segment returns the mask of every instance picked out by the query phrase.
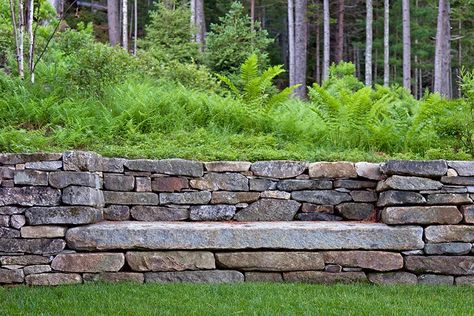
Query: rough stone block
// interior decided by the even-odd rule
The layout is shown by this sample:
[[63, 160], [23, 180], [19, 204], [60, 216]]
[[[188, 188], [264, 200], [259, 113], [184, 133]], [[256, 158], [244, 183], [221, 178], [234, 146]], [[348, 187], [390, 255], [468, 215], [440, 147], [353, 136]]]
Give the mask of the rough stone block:
[[356, 169], [354, 164], [349, 162], [318, 162], [309, 164], [309, 174], [310, 178], [357, 178], [357, 174]]
[[470, 186], [474, 185], [474, 176], [470, 176], [472, 177], [443, 177], [441, 178], [441, 182], [445, 184], [456, 185], [465, 185]]
[[405, 272], [386, 272], [384, 273], [369, 273], [368, 278], [371, 283], [382, 285], [390, 285], [411, 284], [418, 284], [418, 279], [416, 275], [411, 273]]
[[102, 167], [103, 163], [101, 156], [97, 154], [92, 152], [76, 151], [68, 151], [63, 154], [63, 169], [67, 171], [102, 171]]
[[104, 207], [104, 196], [101, 190], [88, 187], [71, 186], [64, 189], [62, 196], [62, 200], [64, 204], [73, 205], [81, 205], [99, 207]]
[[10, 216], [10, 225], [12, 228], [19, 229], [25, 225], [26, 223], [26, 219], [24, 215], [19, 214], [15, 214]]
[[33, 266], [28, 266], [23, 269], [25, 275], [36, 274], [46, 273], [51, 271], [51, 269], [50, 265], [31, 265]]
[[454, 277], [452, 276], [443, 275], [427, 274], [423, 274], [419, 276], [418, 277], [418, 284], [431, 285], [453, 285], [454, 281]]
[[134, 206], [131, 210], [131, 215], [133, 219], [140, 221], [177, 221], [189, 219], [189, 209], [167, 207], [153, 206]]
[[266, 282], [264, 283], [273, 282], [283, 282], [283, 277], [281, 273], [275, 272], [245, 272], [245, 281], [248, 282]]
[[373, 270], [378, 271], [386, 271], [402, 269], [403, 267], [403, 257], [398, 253], [375, 251], [329, 251], [322, 253], [325, 263], [336, 264], [345, 267], [353, 267]]
[[15, 169], [14, 167], [0, 167], [0, 180], [13, 179], [14, 175]]
[[0, 267], [0, 284], [22, 283], [24, 279], [24, 275], [23, 270], [17, 270], [1, 269]]
[[446, 175], [448, 168], [447, 162], [443, 160], [422, 161], [406, 160], [391, 160], [382, 165], [382, 170], [385, 174], [390, 175], [404, 175], [415, 176], [434, 177], [438, 177]]
[[385, 180], [384, 185], [389, 189], [408, 191], [436, 190], [442, 188], [443, 184], [438, 181], [426, 178], [407, 176], [401, 176], [395, 175]]
[[210, 202], [212, 204], [228, 204], [249, 203], [254, 202], [258, 200], [261, 194], [257, 192], [236, 192], [220, 191], [212, 192], [212, 198]]
[[465, 285], [474, 286], [474, 276], [460, 276], [455, 278], [455, 284], [459, 286]]
[[244, 271], [290, 271], [313, 270], [323, 270], [325, 265], [321, 254], [314, 252], [284, 252], [261, 251], [257, 252], [235, 252], [215, 253], [218, 268], [243, 270]]
[[152, 185], [151, 178], [149, 177], [136, 177], [136, 191], [139, 192], [148, 192], [152, 191]]
[[202, 191], [198, 192], [194, 192], [172, 193], [160, 193], [160, 204], [192, 204], [190, 205], [199, 204], [208, 204], [211, 199], [211, 193], [207, 191]]
[[438, 243], [449, 242], [467, 242], [474, 243], [474, 226], [464, 225], [442, 225], [440, 226], [430, 226], [425, 229], [425, 237], [428, 242]]
[[230, 270], [211, 270], [207, 271], [192, 271], [170, 272], [151, 272], [145, 273], [145, 283], [174, 283], [178, 282], [193, 283], [237, 283], [244, 282], [244, 276], [241, 272]]
[[379, 180], [383, 179], [383, 175], [380, 169], [381, 165], [377, 163], [359, 162], [355, 164], [356, 172], [359, 177], [365, 178], [373, 180]]
[[95, 173], [84, 172], [62, 171], [52, 172], [49, 175], [49, 183], [52, 187], [61, 189], [72, 185], [77, 186], [84, 186], [94, 188], [100, 188], [101, 185], [99, 176]]
[[390, 227], [384, 224], [352, 224], [329, 222], [315, 224], [308, 222], [264, 222], [242, 223], [202, 222], [155, 222], [151, 223], [133, 222], [108, 222], [67, 229], [66, 238], [70, 249], [82, 250], [137, 249], [223, 249], [227, 250], [238, 249], [281, 249], [314, 250], [361, 249], [370, 250], [408, 250], [421, 249], [425, 246], [422, 237], [424, 228], [413, 226]]
[[279, 191], [265, 191], [260, 194], [261, 199], [262, 198], [279, 199], [285, 199], [287, 200], [291, 198], [291, 194], [289, 192]]
[[281, 160], [279, 161], [262, 161], [256, 162], [252, 164], [250, 169], [256, 176], [260, 176], [279, 179], [292, 178], [301, 175], [307, 169], [307, 164], [303, 162], [291, 161], [285, 161]]
[[344, 284], [359, 283], [363, 283], [367, 282], [367, 278], [364, 272], [346, 272], [336, 273], [316, 271], [299, 271], [295, 272], [287, 272], [283, 273], [284, 281], [289, 282], [316, 283], [314, 284], [336, 284], [340, 283]]
[[189, 188], [188, 179], [181, 177], [157, 177], [159, 178], [154, 178], [152, 182], [152, 190], [158, 192], [178, 192], [184, 189], [185, 189]]
[[294, 217], [298, 210], [301, 204], [295, 201], [289, 200], [267, 199], [261, 199], [240, 211], [234, 216], [237, 221], [291, 221]]
[[377, 204], [380, 207], [398, 205], [413, 205], [426, 204], [426, 199], [420, 193], [405, 191], [400, 191], [390, 190], [388, 191], [381, 192]]
[[124, 164], [126, 161], [126, 159], [120, 158], [106, 158], [104, 157], [100, 160], [102, 160], [101, 165], [101, 171], [106, 172], [123, 173], [124, 171]]
[[124, 283], [122, 282], [131, 283], [144, 283], [144, 277], [143, 273], [127, 272], [103, 272], [101, 273], [84, 273], [83, 276], [84, 282], [92, 282], [115, 283]]
[[251, 191], [260, 191], [273, 190], [277, 188], [277, 182], [269, 179], [249, 179], [250, 192]]
[[432, 205], [451, 205], [470, 204], [472, 203], [472, 199], [470, 198], [468, 194], [467, 194], [442, 193], [444, 194], [429, 194], [427, 197], [427, 204]]
[[448, 161], [448, 166], [454, 169], [455, 169], [459, 176], [474, 176], [474, 161]]
[[214, 162], [208, 162], [204, 164], [207, 171], [212, 172], [244, 172], [249, 171], [251, 164], [250, 162], [240, 161], [218, 161]]
[[21, 228], [21, 237], [24, 238], [60, 238], [64, 237], [67, 229], [66, 227], [58, 226], [26, 226]]
[[311, 212], [313, 213], [302, 213], [296, 214], [295, 218], [296, 220], [305, 221], [341, 221], [344, 219], [341, 217], [333, 214], [325, 213]]
[[462, 216], [456, 206], [415, 206], [413, 207], [386, 207], [382, 212], [382, 222], [389, 224], [456, 224], [462, 221]]
[[105, 220], [118, 221], [122, 221], [131, 219], [130, 218], [130, 207], [123, 205], [111, 205], [103, 209], [103, 216]]
[[172, 175], [178, 175], [196, 177], [201, 177], [203, 174], [204, 168], [201, 162], [180, 159], [148, 160], [144, 159], [138, 160], [129, 160], [125, 162], [125, 167], [130, 170], [139, 171], [143, 171], [156, 173]]
[[454, 242], [450, 243], [425, 244], [424, 253], [431, 255], [443, 255], [441, 254], [450, 255], [460, 255], [467, 254], [471, 251], [472, 245], [469, 243]]
[[19, 265], [23, 266], [32, 265], [42, 265], [47, 264], [51, 261], [50, 257], [45, 256], [33, 255], [19, 255], [17, 256], [4, 256], [0, 257], [0, 262], [3, 266], [8, 265]]
[[10, 228], [4, 227], [0, 227], [0, 238], [4, 239], [11, 238], [18, 238], [20, 237], [20, 233], [18, 230]]
[[200, 270], [215, 269], [216, 267], [213, 253], [206, 251], [161, 251], [157, 252], [127, 252], [126, 259], [128, 264], [132, 270], [141, 272], [144, 271], [173, 271], [196, 270]]
[[159, 201], [158, 194], [147, 192], [122, 192], [108, 191], [104, 191], [103, 193], [106, 204], [112, 204], [135, 205], [158, 205]]
[[283, 180], [278, 182], [277, 187], [279, 190], [286, 191], [313, 190], [317, 190], [332, 189], [333, 183], [329, 180], [297, 180], [292, 179], [288, 180]]
[[303, 203], [302, 206], [301, 211], [307, 213], [314, 213], [312, 212], [321, 213], [334, 213], [334, 206], [330, 205], [319, 205], [308, 203]]
[[351, 196], [348, 193], [340, 192], [333, 190], [320, 190], [308, 191], [298, 191], [292, 192], [292, 199], [302, 202], [307, 202], [316, 204], [329, 205], [335, 205], [339, 204], [343, 202], [348, 202], [352, 200]]
[[236, 207], [231, 205], [202, 205], [200, 206], [192, 206], [190, 209], [190, 219], [196, 221], [215, 221], [228, 220], [232, 219], [236, 211]]
[[0, 206], [7, 205], [35, 206], [52, 206], [59, 205], [61, 198], [61, 194], [60, 190], [54, 189], [47, 187], [14, 187], [10, 188], [0, 187]]
[[47, 186], [48, 184], [48, 175], [46, 172], [33, 170], [18, 170], [14, 172], [14, 181], [15, 185], [22, 185], [43, 186]]
[[10, 220], [10, 216], [6, 215], [0, 215], [0, 227], [8, 227], [9, 225]]
[[368, 202], [368, 203], [372, 202], [377, 202], [378, 199], [377, 194], [377, 193], [373, 191], [362, 190], [359, 190], [355, 191], [350, 191], [350, 194], [352, 198], [355, 202]]
[[356, 180], [341, 179], [339, 180], [334, 181], [334, 184], [335, 188], [359, 189], [375, 188], [377, 184], [378, 183], [374, 181]]
[[190, 180], [190, 186], [195, 189], [204, 190], [214, 191], [218, 190], [231, 191], [249, 191], [248, 178], [238, 173], [208, 173], [202, 178]]
[[106, 190], [115, 191], [131, 191], [134, 189], [135, 185], [135, 178], [132, 176], [116, 174], [104, 174], [104, 187]]
[[41, 274], [32, 274], [25, 277], [26, 284], [31, 285], [47, 285], [52, 286], [70, 284], [77, 284], [82, 283], [82, 279], [80, 274], [72, 273], [43, 273]]
[[53, 260], [51, 264], [52, 269], [57, 271], [72, 272], [115, 272], [120, 270], [123, 266], [125, 262], [124, 254], [120, 253], [71, 253], [69, 254], [58, 254]]
[[419, 273], [451, 274], [452, 275], [467, 275], [474, 274], [474, 256], [407, 256], [405, 259], [405, 265], [407, 270]]
[[95, 223], [102, 220], [102, 211], [96, 208], [79, 206], [66, 206], [64, 207], [33, 207], [27, 210], [25, 214], [29, 225], [61, 224], [71, 224], [71, 225]]
[[25, 164], [25, 168], [28, 169], [32, 169], [46, 171], [54, 171], [62, 168], [64, 166], [63, 165], [62, 161], [38, 161], [34, 162], [26, 162]]
[[326, 265], [324, 269], [325, 272], [335, 273], [339, 273], [343, 271], [343, 267], [339, 265], [336, 265], [332, 264], [330, 265]]
[[461, 211], [464, 217], [464, 222], [467, 223], [474, 224], [474, 205], [464, 205], [466, 206], [461, 206]]
[[63, 154], [59, 153], [34, 153], [32, 154], [0, 154], [0, 165], [7, 165], [24, 164], [28, 162], [39, 161], [45, 161], [60, 160]]
[[343, 203], [336, 206], [336, 210], [345, 218], [351, 220], [368, 220], [374, 213], [375, 209], [373, 204], [367, 203]]
[[0, 252], [7, 253], [16, 253], [39, 254], [56, 254], [64, 250], [66, 243], [61, 239], [14, 239], [0, 238]]

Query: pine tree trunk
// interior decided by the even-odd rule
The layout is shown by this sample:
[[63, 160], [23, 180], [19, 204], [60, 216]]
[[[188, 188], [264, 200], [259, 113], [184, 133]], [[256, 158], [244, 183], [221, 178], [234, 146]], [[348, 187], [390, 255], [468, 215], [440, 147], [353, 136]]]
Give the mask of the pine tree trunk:
[[299, 97], [300, 99], [304, 99], [306, 96], [306, 85], [307, 63], [307, 0], [296, 0], [295, 3], [295, 80], [296, 84], [300, 84], [300, 86], [295, 89], [295, 96]]
[[337, 5], [338, 14], [337, 23], [336, 45], [335, 63], [339, 63], [343, 60], [344, 46], [344, 12], [345, 14], [344, 0], [338, 0]]
[[115, 46], [120, 44], [120, 21], [119, 12], [120, 14], [119, 5], [119, 0], [107, 0], [107, 8], [108, 28], [109, 42], [111, 46]]
[[450, 39], [449, 6], [448, 0], [439, 0], [437, 24], [434, 70], [433, 87], [434, 92], [437, 92], [446, 97], [449, 97], [450, 92], [449, 83], [450, 81], [448, 77], [450, 73], [449, 69], [450, 67]]
[[205, 43], [205, 34], [206, 30], [205, 25], [204, 1], [205, 0], [195, 0], [195, 8], [196, 12], [195, 19], [195, 24], [197, 33], [196, 34], [196, 41], [199, 45], [201, 51], [204, 51]]
[[295, 79], [295, 39], [294, 6], [294, 0], [288, 0], [288, 36], [289, 58], [289, 85], [292, 86], [296, 84]]
[[389, 36], [390, 32], [389, 25], [389, 19], [390, 1], [388, 0], [384, 0], [384, 86], [389, 86], [390, 80], [390, 74], [389, 53]]
[[134, 38], [133, 45], [133, 55], [136, 56], [137, 52], [137, 46], [138, 28], [138, 5], [137, 0], [134, 0], [134, 31], [133, 40]]
[[330, 23], [329, 4], [329, 0], [323, 0], [323, 56], [322, 79], [323, 82], [329, 78], [330, 51]]
[[255, 20], [255, 0], [250, 0], [250, 13], [252, 24], [253, 27]]
[[366, 0], [366, 6], [367, 10], [366, 15], [366, 42], [365, 65], [365, 83], [368, 87], [372, 85], [372, 58], [373, 36], [373, 9], [372, 0]]
[[127, 33], [128, 25], [128, 5], [127, 0], [122, 0], [122, 47], [126, 50], [128, 51], [128, 31]]
[[402, 25], [403, 33], [403, 85], [406, 90], [411, 91], [411, 47], [410, 24], [410, 0], [402, 0], [402, 21], [403, 27]]
[[316, 58], [315, 64], [316, 62], [315, 69], [315, 81], [319, 84], [321, 84], [321, 79], [320, 54], [320, 27], [319, 22], [316, 27], [316, 51], [315, 60]]

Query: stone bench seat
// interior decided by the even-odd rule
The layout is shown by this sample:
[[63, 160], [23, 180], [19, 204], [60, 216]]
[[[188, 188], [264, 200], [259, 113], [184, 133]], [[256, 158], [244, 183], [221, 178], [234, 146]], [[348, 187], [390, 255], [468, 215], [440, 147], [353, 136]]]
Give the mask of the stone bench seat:
[[335, 250], [352, 249], [375, 250], [390, 250], [395, 251], [421, 249], [424, 247], [423, 236], [423, 228], [416, 226], [399, 226], [395, 227], [377, 223], [306, 222], [250, 222], [246, 223], [224, 222], [141, 222], [126, 221], [122, 222], [104, 222], [71, 228], [67, 231], [66, 238], [69, 249], [88, 251], [126, 249], [168, 250], [175, 249], [195, 250], [202, 249], [230, 250], [237, 249], [277, 249], [300, 250]]

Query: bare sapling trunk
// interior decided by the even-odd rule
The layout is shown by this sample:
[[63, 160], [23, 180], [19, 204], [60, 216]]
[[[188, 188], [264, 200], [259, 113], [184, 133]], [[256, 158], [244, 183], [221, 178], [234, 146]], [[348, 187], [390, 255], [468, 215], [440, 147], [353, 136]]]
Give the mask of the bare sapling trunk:
[[389, 0], [384, 0], [384, 86], [389, 86], [390, 78], [389, 52], [389, 8], [390, 4]]
[[18, 44], [18, 65], [19, 75], [21, 79], [24, 79], [24, 37], [25, 23], [24, 18], [25, 14], [24, 7], [24, 2], [23, 0], [19, 0], [19, 13], [18, 11], [19, 19], [19, 26], [18, 39], [19, 37]]
[[133, 40], [134, 38], [133, 47], [133, 55], [136, 56], [137, 52], [137, 45], [138, 27], [138, 13], [137, 0], [134, 0], [134, 31]]
[[302, 99], [306, 98], [306, 86], [307, 64], [307, 0], [296, 0], [295, 3], [295, 75], [295, 83], [300, 85], [294, 90], [295, 94], [298, 98]]
[[345, 14], [344, 0], [338, 0], [338, 13], [337, 24], [336, 45], [335, 60], [337, 64], [343, 60], [344, 46], [344, 12]]
[[372, 58], [373, 36], [373, 9], [372, 0], [366, 0], [366, 6], [367, 10], [366, 15], [366, 42], [365, 65], [365, 84], [368, 86], [372, 86]]
[[294, 0], [288, 0], [288, 32], [289, 54], [289, 85], [291, 86], [295, 85], [295, 33], [294, 29], [295, 25], [294, 20]]
[[410, 0], [403, 0], [402, 5], [402, 12], [403, 18], [402, 16], [403, 32], [403, 85], [406, 90], [411, 91], [411, 46], [410, 23]]
[[107, 10], [108, 26], [108, 30], [109, 42], [111, 46], [115, 46], [120, 45], [121, 40], [120, 39], [120, 19], [119, 0], [107, 0]]
[[28, 12], [27, 29], [29, 41], [28, 67], [30, 74], [30, 79], [31, 83], [34, 83], [35, 79], [34, 66], [35, 68], [34, 61], [34, 51], [35, 41], [33, 29], [34, 13], [34, 0], [29, 0], [28, 5]]
[[122, 0], [122, 47], [126, 50], [128, 51], [128, 5], [127, 0]]
[[330, 51], [330, 23], [329, 4], [329, 0], [323, 0], [323, 56], [322, 79], [322, 83], [329, 78]]

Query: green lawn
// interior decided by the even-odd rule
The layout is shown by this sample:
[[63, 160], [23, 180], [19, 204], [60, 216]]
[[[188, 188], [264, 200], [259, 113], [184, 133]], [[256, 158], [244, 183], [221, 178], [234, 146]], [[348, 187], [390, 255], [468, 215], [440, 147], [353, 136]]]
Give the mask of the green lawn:
[[7, 315], [228, 315], [409, 315], [474, 315], [474, 289], [470, 287], [416, 286], [337, 285], [333, 286], [294, 284], [252, 284], [230, 285], [203, 285], [181, 284], [164, 285], [156, 284], [137, 285], [123, 284], [117, 285], [90, 284], [80, 286], [0, 288], [0, 315]]

